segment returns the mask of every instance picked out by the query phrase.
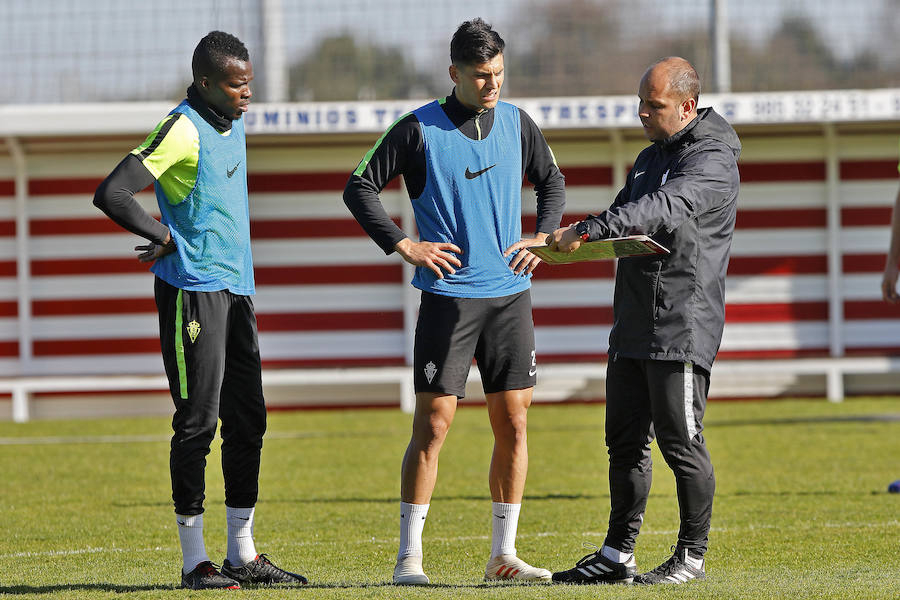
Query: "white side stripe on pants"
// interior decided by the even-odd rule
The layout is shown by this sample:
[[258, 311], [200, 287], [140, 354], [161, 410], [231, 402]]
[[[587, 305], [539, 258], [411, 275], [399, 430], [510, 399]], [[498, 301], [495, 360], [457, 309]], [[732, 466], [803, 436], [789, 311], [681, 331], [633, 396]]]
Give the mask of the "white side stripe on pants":
[[694, 386], [693, 385], [693, 366], [691, 362], [686, 362], [684, 365], [684, 395], [683, 399], [684, 405], [684, 413], [686, 424], [688, 439], [692, 440], [697, 433], [693, 407]]

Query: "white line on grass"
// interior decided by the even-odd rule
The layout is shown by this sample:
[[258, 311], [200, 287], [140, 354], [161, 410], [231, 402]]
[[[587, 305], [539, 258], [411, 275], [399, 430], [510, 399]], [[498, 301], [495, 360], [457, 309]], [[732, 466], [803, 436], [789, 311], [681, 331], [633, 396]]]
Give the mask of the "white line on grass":
[[136, 549], [116, 548], [91, 548], [63, 550], [54, 550], [38, 552], [23, 552], [0, 555], [0, 559], [15, 558], [33, 558], [44, 557], [67, 556], [87, 554], [106, 553], [145, 552], [153, 552], [165, 550], [176, 550], [176, 547], [166, 548], [159, 547], [151, 548]]
[[127, 443], [164, 442], [171, 440], [171, 436], [151, 435], [134, 435], [130, 436], [110, 435], [108, 436], [58, 436], [36, 437], [23, 437], [19, 438], [13, 437], [0, 438], [0, 446], [74, 444], [104, 444]]
[[[163, 435], [110, 435], [88, 436], [46, 436], [24, 437], [0, 437], [0, 446], [43, 445], [72, 444], [109, 444], [132, 443], [166, 443], [170, 441], [171, 434]], [[267, 440], [278, 439], [301, 439], [319, 437], [326, 437], [333, 434], [325, 432], [279, 432], [275, 433], [268, 433], [264, 436]]]

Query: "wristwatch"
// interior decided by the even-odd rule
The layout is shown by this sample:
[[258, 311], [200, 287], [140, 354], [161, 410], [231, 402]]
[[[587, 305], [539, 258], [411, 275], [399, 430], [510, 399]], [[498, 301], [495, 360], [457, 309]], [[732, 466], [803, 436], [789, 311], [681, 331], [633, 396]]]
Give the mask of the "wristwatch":
[[575, 226], [575, 231], [583, 242], [586, 242], [590, 240], [590, 235], [586, 221], [579, 221]]

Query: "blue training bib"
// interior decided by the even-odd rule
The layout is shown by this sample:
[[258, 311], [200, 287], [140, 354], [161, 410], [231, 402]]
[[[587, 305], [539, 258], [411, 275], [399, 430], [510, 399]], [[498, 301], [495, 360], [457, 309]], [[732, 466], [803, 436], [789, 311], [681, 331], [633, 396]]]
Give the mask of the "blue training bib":
[[428, 268], [418, 267], [412, 282], [416, 288], [438, 294], [457, 297], [478, 298], [504, 297], [530, 288], [530, 276], [516, 275], [509, 267], [510, 257], [503, 256], [504, 250], [521, 239], [521, 204], [522, 184], [521, 123], [518, 108], [502, 101], [496, 105], [492, 129], [484, 140], [471, 140], [456, 128], [444, 112], [438, 100], [414, 111], [422, 129], [426, 162], [426, 183], [422, 194], [411, 201], [421, 241], [454, 242], [463, 252], [458, 256], [463, 266], [440, 280]]
[[173, 204], [165, 195], [159, 183], [155, 184], [156, 194], [162, 217], [161, 221], [169, 227], [177, 247], [177, 252], [156, 260], [151, 269], [159, 277], [175, 287], [192, 291], [216, 291], [227, 289], [238, 295], [252, 295], [255, 291], [250, 239], [245, 136], [243, 119], [234, 120], [229, 135], [222, 135], [184, 101], [171, 112], [181, 112], [193, 122], [199, 134], [199, 151], [197, 180], [194, 188], [184, 200]]

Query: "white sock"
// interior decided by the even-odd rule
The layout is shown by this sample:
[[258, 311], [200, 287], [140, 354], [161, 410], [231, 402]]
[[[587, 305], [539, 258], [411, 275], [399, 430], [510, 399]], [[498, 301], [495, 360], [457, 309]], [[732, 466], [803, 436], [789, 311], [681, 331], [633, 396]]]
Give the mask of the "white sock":
[[634, 553], [625, 553], [606, 545], [604, 545], [601, 550], [601, 554], [608, 559], [617, 563], [624, 563], [631, 559]]
[[686, 550], [684, 554], [684, 559], [685, 563], [697, 569], [703, 569], [703, 558], [696, 558], [691, 556], [687, 550]]
[[503, 555], [516, 555], [515, 541], [521, 504], [516, 504], [492, 502], [492, 541], [491, 558]]
[[253, 528], [255, 508], [234, 508], [226, 506], [227, 538], [227, 559], [233, 566], [240, 566], [252, 561], [258, 556], [253, 539]]
[[198, 564], [210, 560], [206, 551], [203, 535], [203, 515], [176, 515], [176, 519], [183, 558], [183, 572], [188, 573], [194, 570]]
[[423, 554], [422, 543], [422, 535], [428, 510], [430, 505], [428, 504], [413, 504], [401, 502], [400, 533], [400, 544], [398, 554], [398, 560], [410, 556], [417, 556], [421, 557]]

